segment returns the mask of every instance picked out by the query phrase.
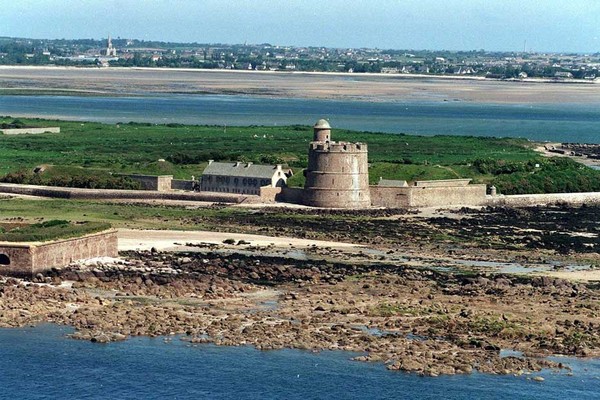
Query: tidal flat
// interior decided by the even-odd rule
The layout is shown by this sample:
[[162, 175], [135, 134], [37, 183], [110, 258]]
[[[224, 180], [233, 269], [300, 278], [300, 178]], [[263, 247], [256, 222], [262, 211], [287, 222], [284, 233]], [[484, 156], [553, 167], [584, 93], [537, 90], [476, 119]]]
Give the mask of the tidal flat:
[[268, 72], [142, 68], [83, 68], [61, 67], [8, 67], [0, 67], [0, 84], [5, 94], [16, 93], [26, 94], [47, 93], [102, 95], [138, 95], [175, 93], [182, 94], [235, 94], [298, 98], [385, 101], [409, 100], [418, 101], [458, 101], [492, 103], [519, 103], [523, 104], [538, 103], [600, 103], [600, 95], [597, 84], [506, 81], [475, 79], [453, 79], [431, 76], [420, 76], [416, 77], [386, 74], [347, 74], [323, 73]]

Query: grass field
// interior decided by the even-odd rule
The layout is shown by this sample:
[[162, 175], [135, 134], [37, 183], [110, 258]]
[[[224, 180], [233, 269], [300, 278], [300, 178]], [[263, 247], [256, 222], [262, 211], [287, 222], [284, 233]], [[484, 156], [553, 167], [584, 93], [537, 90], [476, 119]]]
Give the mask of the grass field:
[[76, 223], [72, 223], [68, 221], [56, 219], [52, 219], [46, 221], [32, 224], [12, 223], [4, 223], [0, 224], [0, 241], [13, 242], [21, 242], [44, 241], [71, 238], [102, 231], [108, 229], [112, 226], [105, 222], [94, 221], [92, 222], [87, 221]]
[[169, 228], [187, 230], [214, 229], [219, 226], [219, 221], [224, 217], [237, 217], [244, 219], [252, 215], [251, 211], [243, 209], [229, 208], [210, 208], [188, 209], [180, 207], [160, 206], [150, 206], [142, 204], [130, 204], [77, 200], [53, 199], [31, 200], [8, 198], [0, 198], [0, 219], [17, 224], [24, 220], [30, 222], [40, 223], [51, 220], [88, 221], [92, 223], [105, 223], [116, 228], [163, 229]]
[[[8, 136], [0, 135], [0, 175], [19, 172], [30, 174], [34, 167], [44, 165], [47, 170], [33, 182], [61, 181], [61, 177], [76, 175], [106, 177], [113, 173], [167, 174], [182, 179], [189, 179], [192, 175], [200, 176], [208, 160], [251, 161], [257, 163], [284, 163], [290, 165], [297, 173], [290, 181], [291, 186], [303, 184], [302, 168], [306, 167], [308, 144], [312, 137], [312, 128], [307, 126], [265, 127], [260, 126], [236, 127], [196, 126], [175, 124], [161, 125], [138, 123], [107, 124], [87, 122], [54, 121], [34, 119], [20, 119], [24, 124], [36, 126], [61, 126], [61, 134]], [[371, 183], [376, 183], [379, 178], [411, 180], [423, 179], [473, 178], [477, 182], [497, 184], [500, 190], [514, 191], [517, 186], [509, 177], [517, 172], [521, 181], [523, 173], [544, 174], [545, 170], [554, 173], [558, 170], [585, 177], [574, 180], [585, 186], [580, 191], [590, 190], [596, 180], [600, 188], [600, 172], [584, 169], [580, 170], [568, 161], [557, 166], [551, 165], [532, 150], [531, 143], [523, 139], [452, 136], [421, 136], [360, 132], [335, 129], [332, 136], [337, 140], [368, 142]], [[553, 190], [544, 177], [543, 191]], [[9, 117], [0, 118], [0, 123], [15, 122]], [[496, 163], [496, 168], [482, 168], [490, 163]], [[535, 164], [553, 167], [532, 169]], [[540, 191], [539, 184], [530, 190]]]

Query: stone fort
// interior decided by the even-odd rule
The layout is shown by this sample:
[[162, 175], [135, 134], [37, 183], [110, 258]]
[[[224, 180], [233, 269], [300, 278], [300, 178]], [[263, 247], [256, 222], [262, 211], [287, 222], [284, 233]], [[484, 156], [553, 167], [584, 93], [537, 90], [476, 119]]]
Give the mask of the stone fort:
[[373, 207], [386, 208], [413, 208], [436, 207], [473, 206], [485, 205], [497, 199], [491, 187], [491, 197], [486, 194], [487, 187], [483, 184], [471, 184], [469, 179], [456, 179], [408, 182], [401, 180], [380, 179], [375, 185], [369, 185], [368, 146], [364, 143], [354, 143], [332, 140], [332, 129], [328, 121], [321, 119], [313, 127], [313, 137], [308, 147], [308, 164], [304, 171], [305, 183], [303, 188], [287, 187], [287, 179], [293, 175], [293, 171], [280, 165], [264, 165], [236, 162], [210, 162], [199, 179], [185, 180], [173, 179], [173, 176], [125, 175], [139, 182], [144, 190], [98, 190], [70, 188], [41, 187], [0, 183], [0, 192], [71, 198], [122, 198], [209, 201], [229, 203], [268, 203], [277, 202], [301, 204], [315, 207], [357, 209]]
[[371, 206], [369, 183], [368, 162], [368, 154], [367, 145], [362, 143], [335, 142], [331, 140], [331, 128], [327, 120], [321, 119], [314, 126], [313, 141], [309, 144], [308, 157], [308, 166], [305, 172], [305, 183], [303, 197], [303, 203], [311, 206], [333, 208], [363, 208]]
[[[210, 161], [199, 181], [174, 180], [172, 176], [126, 175], [140, 182], [145, 189], [161, 192], [161, 198], [170, 198], [174, 196], [189, 196], [191, 200], [203, 199], [207, 201], [215, 201], [214, 196], [221, 196], [219, 201], [238, 203], [260, 203], [279, 202], [301, 204], [315, 207], [357, 209], [373, 207], [396, 208], [409, 208], [482, 205], [491, 200], [486, 194], [486, 185], [470, 183], [470, 179], [456, 179], [410, 182], [399, 180], [380, 179], [376, 185], [369, 185], [368, 145], [364, 143], [354, 143], [332, 140], [332, 129], [328, 121], [321, 119], [313, 126], [313, 137], [308, 147], [308, 165], [304, 171], [305, 183], [303, 188], [287, 187], [287, 179], [293, 175], [292, 170], [278, 165], [259, 165], [251, 163]], [[195, 190], [193, 197], [189, 192]]]

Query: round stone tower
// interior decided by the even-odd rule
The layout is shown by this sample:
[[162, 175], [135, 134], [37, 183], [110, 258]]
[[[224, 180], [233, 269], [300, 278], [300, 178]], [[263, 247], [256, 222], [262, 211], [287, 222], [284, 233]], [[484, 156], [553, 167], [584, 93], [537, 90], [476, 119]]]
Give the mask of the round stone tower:
[[331, 141], [331, 128], [327, 120], [321, 119], [314, 126], [314, 137], [309, 146], [308, 161], [308, 167], [305, 171], [304, 203], [311, 206], [333, 208], [366, 208], [371, 206], [368, 176], [368, 154], [367, 145], [362, 143], [335, 142]]

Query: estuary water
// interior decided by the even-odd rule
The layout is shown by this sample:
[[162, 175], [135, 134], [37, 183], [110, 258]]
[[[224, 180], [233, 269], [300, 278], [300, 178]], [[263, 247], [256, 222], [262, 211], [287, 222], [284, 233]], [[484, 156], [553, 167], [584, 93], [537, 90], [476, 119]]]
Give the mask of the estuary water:
[[463, 135], [509, 137], [522, 137], [537, 141], [595, 143], [600, 143], [600, 104], [500, 104], [441, 101], [374, 102], [341, 100], [326, 100], [259, 97], [236, 95], [161, 95], [142, 97], [25, 96], [0, 96], [0, 115], [46, 117], [75, 120], [87, 120], [111, 123], [134, 121], [138, 122], [225, 125], [288, 125], [293, 124], [310, 125], [320, 118], [328, 118], [334, 128], [427, 135]]
[[[387, 371], [382, 365], [350, 361], [352, 354], [343, 352], [327, 352], [316, 354], [298, 350], [259, 351], [249, 347], [217, 347], [213, 345], [192, 346], [176, 337], [168, 343], [162, 338], [134, 338], [118, 343], [98, 344], [64, 338], [72, 329], [53, 325], [44, 325], [34, 328], [0, 329], [0, 399], [54, 399], [58, 398], [99, 399], [393, 399], [598, 399], [600, 395], [600, 361], [566, 360], [573, 368], [573, 377], [563, 372], [543, 371], [530, 376], [499, 376], [478, 374], [429, 378], [398, 372]], [[531, 376], [543, 376], [544, 382], [532, 381]]]

